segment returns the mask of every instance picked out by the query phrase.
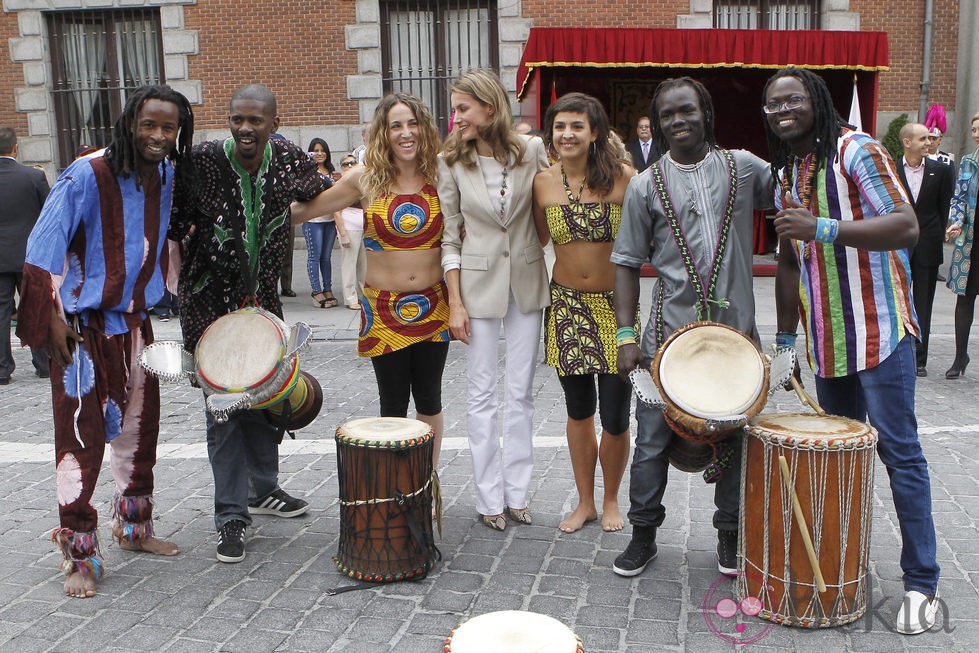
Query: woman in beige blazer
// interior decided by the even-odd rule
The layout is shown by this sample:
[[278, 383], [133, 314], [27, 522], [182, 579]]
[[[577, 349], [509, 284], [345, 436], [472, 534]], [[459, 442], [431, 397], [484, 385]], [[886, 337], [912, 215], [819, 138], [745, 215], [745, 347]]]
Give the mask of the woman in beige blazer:
[[[468, 346], [468, 404], [467, 423], [476, 490], [476, 507], [485, 525], [500, 531], [506, 527], [505, 511], [516, 522], [529, 524], [528, 496], [533, 464], [532, 437], [533, 407], [532, 388], [540, 339], [542, 310], [550, 301], [544, 256], [532, 218], [533, 177], [549, 165], [542, 140], [512, 132], [512, 115], [506, 93], [493, 71], [480, 69], [461, 75], [452, 86], [453, 129], [439, 158], [438, 193], [445, 220], [442, 258], [450, 304], [450, 328], [454, 337]], [[497, 369], [501, 325], [505, 340], [505, 377], [503, 446], [498, 432]]]

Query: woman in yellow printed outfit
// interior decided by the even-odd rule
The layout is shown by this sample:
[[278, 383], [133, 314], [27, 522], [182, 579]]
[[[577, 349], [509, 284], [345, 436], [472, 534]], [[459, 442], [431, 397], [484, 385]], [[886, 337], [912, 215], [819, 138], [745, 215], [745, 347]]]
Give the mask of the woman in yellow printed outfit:
[[[553, 239], [556, 257], [551, 284], [551, 302], [544, 317], [546, 362], [556, 367], [565, 395], [568, 414], [567, 437], [579, 500], [577, 508], [560, 523], [560, 530], [571, 533], [598, 517], [594, 496], [596, 461], [601, 461], [604, 484], [602, 526], [605, 531], [618, 531], [624, 524], [616, 498], [630, 450], [629, 428], [631, 387], [616, 374], [616, 324], [612, 303], [615, 267], [609, 260], [620, 222], [623, 197], [635, 170], [618, 157], [609, 138], [609, 122], [603, 107], [595, 98], [579, 93], [566, 94], [550, 107], [545, 118], [545, 139], [560, 161], [534, 179], [534, 215], [541, 244]], [[602, 428], [600, 445], [596, 442], [594, 419], [597, 404]]]
[[437, 464], [443, 429], [441, 382], [449, 343], [448, 312], [441, 262], [442, 213], [435, 187], [437, 180], [436, 156], [441, 143], [430, 111], [415, 97], [402, 93], [387, 95], [377, 107], [370, 127], [365, 163], [350, 170], [332, 187], [308, 203], [293, 203], [293, 213], [302, 217], [332, 213], [359, 202], [365, 210], [364, 243], [367, 253], [366, 281], [361, 299], [361, 324], [358, 353], [372, 360], [379, 391], [381, 416], [406, 417], [410, 397], [414, 399], [416, 418], [431, 425], [435, 434], [434, 457]]

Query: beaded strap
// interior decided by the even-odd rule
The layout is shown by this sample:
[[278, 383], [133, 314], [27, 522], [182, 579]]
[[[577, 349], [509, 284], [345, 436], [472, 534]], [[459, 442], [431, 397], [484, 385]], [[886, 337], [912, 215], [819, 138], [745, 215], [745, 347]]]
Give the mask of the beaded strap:
[[698, 320], [710, 319], [710, 303], [716, 303], [721, 308], [727, 308], [727, 300], [712, 300], [731, 228], [737, 193], [737, 168], [733, 157], [729, 151], [721, 149], [720, 153], [724, 156], [728, 165], [729, 177], [729, 192], [724, 214], [719, 230], [717, 247], [712, 261], [706, 289], [702, 277], [694, 260], [662, 174], [662, 160], [650, 167], [654, 185], [668, 221], [686, 270], [698, 297]]

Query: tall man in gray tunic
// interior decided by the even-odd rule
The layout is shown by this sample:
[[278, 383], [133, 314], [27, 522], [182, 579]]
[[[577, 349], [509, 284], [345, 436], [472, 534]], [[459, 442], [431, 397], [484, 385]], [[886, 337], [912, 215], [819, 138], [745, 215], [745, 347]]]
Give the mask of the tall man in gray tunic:
[[[732, 326], [758, 342], [752, 286], [752, 244], [753, 210], [772, 207], [773, 187], [768, 163], [746, 151], [726, 151], [715, 146], [713, 105], [708, 91], [698, 82], [686, 77], [666, 80], [658, 86], [650, 106], [654, 135], [667, 155], [631, 181], [624, 199], [622, 221], [610, 260], [617, 265], [614, 296], [618, 335], [618, 372], [624, 376], [640, 365], [647, 369], [658, 347], [677, 329], [704, 318]], [[660, 409], [637, 403], [638, 428], [631, 472], [629, 520], [633, 527], [631, 543], [614, 562], [613, 571], [622, 576], [636, 576], [656, 557], [656, 531], [666, 517], [662, 501], [667, 483], [670, 443], [674, 436]], [[724, 574], [735, 574], [739, 507], [740, 430], [733, 437], [732, 456], [715, 485], [714, 527], [718, 529], [718, 569]], [[659, 275], [653, 290], [653, 305], [640, 345], [628, 335], [638, 305], [640, 266], [650, 261]]]

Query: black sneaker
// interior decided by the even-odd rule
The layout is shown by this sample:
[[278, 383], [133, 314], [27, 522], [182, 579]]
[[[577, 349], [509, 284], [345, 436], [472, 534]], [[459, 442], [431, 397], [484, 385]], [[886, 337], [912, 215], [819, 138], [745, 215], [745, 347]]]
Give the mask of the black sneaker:
[[249, 502], [249, 512], [253, 514], [260, 514], [271, 515], [281, 517], [292, 517], [302, 515], [308, 511], [309, 505], [306, 501], [292, 497], [279, 487], [264, 499]]
[[635, 576], [643, 572], [646, 567], [657, 555], [657, 547], [655, 543], [655, 537], [656, 529], [648, 527], [634, 527], [631, 541], [624, 552], [616, 558], [613, 564], [613, 572], [620, 576], [629, 577]]
[[242, 520], [234, 519], [222, 525], [218, 532], [218, 541], [216, 555], [218, 561], [226, 563], [236, 563], [242, 561], [245, 557], [245, 539], [246, 525]]
[[737, 563], [738, 531], [734, 530], [718, 530], [718, 542], [717, 546], [718, 566], [719, 573], [729, 576], [737, 576]]

